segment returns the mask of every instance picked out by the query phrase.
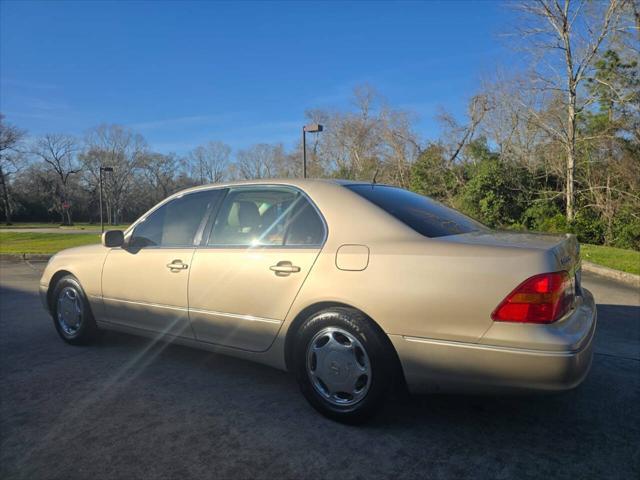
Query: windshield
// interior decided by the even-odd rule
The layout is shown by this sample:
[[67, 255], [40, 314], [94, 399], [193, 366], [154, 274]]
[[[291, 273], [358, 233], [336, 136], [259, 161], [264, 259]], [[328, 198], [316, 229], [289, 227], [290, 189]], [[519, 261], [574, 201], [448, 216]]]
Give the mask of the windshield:
[[430, 238], [481, 231], [488, 231], [487, 227], [455, 210], [427, 197], [400, 188], [383, 185], [361, 184], [353, 184], [346, 187], [381, 208], [419, 233]]

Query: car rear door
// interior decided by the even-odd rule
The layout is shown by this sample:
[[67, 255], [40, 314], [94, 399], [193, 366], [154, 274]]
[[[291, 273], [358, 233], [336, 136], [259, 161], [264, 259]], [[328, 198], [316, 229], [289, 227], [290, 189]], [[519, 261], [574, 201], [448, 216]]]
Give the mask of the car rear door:
[[193, 332], [189, 324], [187, 288], [192, 259], [195, 249], [194, 242], [198, 241], [207, 218], [217, 199], [223, 197], [223, 192], [216, 190], [208, 190], [186, 194], [171, 200], [153, 211], [139, 222], [123, 248], [111, 249], [105, 261], [102, 276], [102, 291], [106, 321], [119, 325], [176, 336], [194, 338]]
[[194, 254], [189, 283], [189, 315], [197, 340], [252, 351], [264, 351], [271, 345], [288, 311], [317, 257], [326, 237], [325, 222], [315, 207], [302, 191], [292, 187], [259, 185], [237, 187], [229, 190], [215, 217], [211, 219], [208, 233]]

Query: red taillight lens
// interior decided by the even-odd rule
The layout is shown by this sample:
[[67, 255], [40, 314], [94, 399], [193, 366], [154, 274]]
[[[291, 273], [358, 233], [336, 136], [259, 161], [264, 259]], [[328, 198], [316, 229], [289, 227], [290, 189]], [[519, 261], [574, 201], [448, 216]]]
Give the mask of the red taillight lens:
[[574, 301], [575, 289], [572, 281], [567, 272], [553, 272], [534, 276], [526, 280], [505, 298], [492, 314], [492, 319], [496, 321], [533, 323], [551, 323], [562, 317], [572, 306]]

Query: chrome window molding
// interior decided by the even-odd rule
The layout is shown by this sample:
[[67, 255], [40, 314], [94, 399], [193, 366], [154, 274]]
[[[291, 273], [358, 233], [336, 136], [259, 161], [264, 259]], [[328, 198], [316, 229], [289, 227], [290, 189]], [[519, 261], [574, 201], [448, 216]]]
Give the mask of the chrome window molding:
[[238, 250], [243, 249], [247, 250], [274, 249], [289, 250], [293, 249], [300, 250], [308, 249], [309, 250], [318, 250], [322, 248], [324, 244], [302, 245], [256, 245], [234, 244], [222, 244], [218, 245], [203, 245], [195, 247], [199, 250], [214, 249], [218, 250], [223, 249], [229, 249]]

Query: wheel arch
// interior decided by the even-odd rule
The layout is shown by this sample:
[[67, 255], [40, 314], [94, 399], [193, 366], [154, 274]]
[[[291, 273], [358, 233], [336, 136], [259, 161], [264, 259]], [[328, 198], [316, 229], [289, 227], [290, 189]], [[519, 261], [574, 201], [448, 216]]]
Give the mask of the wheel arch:
[[47, 291], [47, 304], [49, 307], [50, 311], [52, 311], [52, 296], [57, 284], [61, 278], [69, 275], [76, 277], [73, 273], [67, 270], [62, 269], [57, 271], [50, 279]]
[[313, 315], [323, 310], [334, 307], [339, 307], [348, 308], [359, 311], [368, 319], [384, 340], [395, 361], [395, 366], [397, 373], [397, 377], [403, 389], [407, 387], [401, 363], [397, 352], [388, 336], [376, 321], [369, 315], [361, 309], [345, 303], [333, 301], [325, 301], [315, 303], [306, 307], [299, 312], [293, 320], [286, 333], [285, 340], [285, 364], [287, 371], [292, 371], [293, 360], [294, 340], [297, 332], [304, 322]]

